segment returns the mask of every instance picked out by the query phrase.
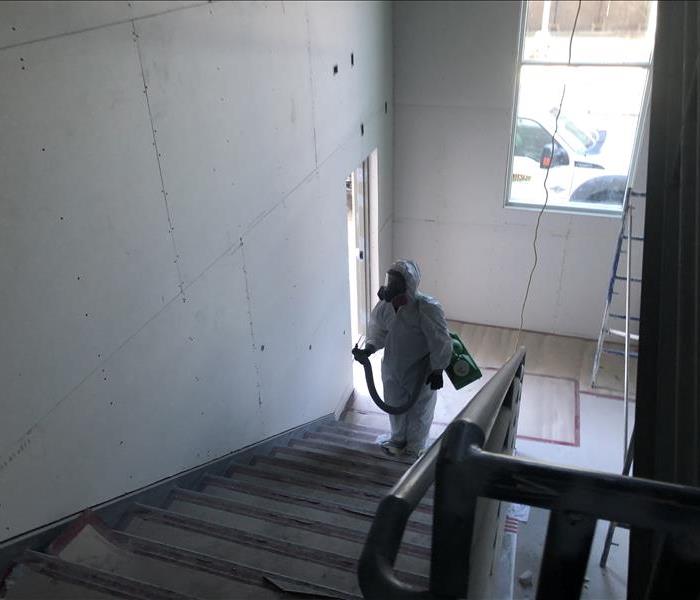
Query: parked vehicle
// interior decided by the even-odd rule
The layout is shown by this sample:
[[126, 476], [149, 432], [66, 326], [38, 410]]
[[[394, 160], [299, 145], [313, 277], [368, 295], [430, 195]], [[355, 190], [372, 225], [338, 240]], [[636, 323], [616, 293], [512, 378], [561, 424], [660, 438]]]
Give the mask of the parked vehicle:
[[548, 113], [536, 116], [518, 116], [516, 125], [511, 190], [511, 202], [539, 203], [544, 201], [545, 195], [544, 191], [545, 175], [548, 194], [548, 203], [561, 205], [570, 202], [621, 203], [627, 178], [626, 174], [610, 172], [598, 155], [605, 141], [606, 132], [583, 127], [579, 125], [566, 115], [560, 115], [555, 135], [556, 109], [554, 114]]

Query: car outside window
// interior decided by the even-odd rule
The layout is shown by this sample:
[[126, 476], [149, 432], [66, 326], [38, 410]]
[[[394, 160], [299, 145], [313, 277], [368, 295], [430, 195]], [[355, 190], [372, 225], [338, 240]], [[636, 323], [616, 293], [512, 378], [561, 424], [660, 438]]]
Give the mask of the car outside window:
[[541, 125], [533, 120], [524, 118], [518, 118], [517, 121], [514, 150], [515, 155], [529, 158], [535, 161], [539, 162], [542, 154], [543, 148], [552, 142], [552, 135], [545, 130]]
[[[563, 211], [616, 213], [620, 212], [637, 151], [642, 109], [648, 89], [656, 21], [656, 2], [645, 0], [629, 0], [622, 2], [583, 1], [572, 42], [571, 38], [578, 2], [546, 1], [525, 1], [522, 28], [522, 43], [519, 61], [518, 91], [514, 113], [506, 206], [540, 207], [546, 202], [547, 206]], [[571, 40], [571, 59], [569, 63], [569, 44]]]

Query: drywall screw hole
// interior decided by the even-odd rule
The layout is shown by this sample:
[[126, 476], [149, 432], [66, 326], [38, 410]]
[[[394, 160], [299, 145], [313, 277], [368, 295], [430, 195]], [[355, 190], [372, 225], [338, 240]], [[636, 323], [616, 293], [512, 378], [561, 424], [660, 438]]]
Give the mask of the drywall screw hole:
[[263, 351], [264, 351], [265, 347], [264, 345], [261, 345], [260, 350]]
[[364, 133], [364, 124], [361, 124], [361, 134], [363, 137]]
[[384, 106], [385, 114], [389, 113], [388, 112], [388, 102], [385, 101]]
[[12, 26], [11, 29], [12, 31], [16, 31], [16, 27]]
[[62, 222], [64, 219], [64, 217], [61, 216], [60, 219]]
[[312, 348], [312, 345], [309, 345], [309, 350], [313, 349]]
[[45, 152], [46, 149], [44, 148], [42, 148], [42, 152]]
[[354, 66], [354, 53], [351, 53], [351, 66]]
[[337, 75], [338, 73], [338, 66], [336, 63], [333, 68], [333, 75]]
[[88, 313], [85, 313], [85, 317], [88, 317], [89, 316]]
[[23, 66], [22, 65], [21, 70], [26, 70], [25, 66]]

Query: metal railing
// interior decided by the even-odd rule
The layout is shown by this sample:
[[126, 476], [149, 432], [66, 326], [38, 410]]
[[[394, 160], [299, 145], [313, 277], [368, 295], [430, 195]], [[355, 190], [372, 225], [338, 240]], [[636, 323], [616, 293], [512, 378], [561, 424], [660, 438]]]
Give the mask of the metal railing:
[[[552, 465], [509, 455], [516, 432], [525, 350], [521, 347], [460, 413], [425, 455], [413, 465], [380, 503], [359, 562], [359, 582], [364, 596], [369, 599], [404, 599], [463, 598], [475, 593], [474, 580], [484, 574], [475, 554], [484, 545], [491, 549], [491, 544], [479, 544], [479, 511], [483, 512], [486, 502], [508, 501], [549, 509], [551, 513], [539, 574], [537, 596], [538, 600], [580, 598], [597, 519], [603, 519], [664, 533], [675, 546], [683, 549], [684, 557], [700, 564], [700, 489], [605, 473]], [[427, 590], [402, 582], [395, 574], [394, 567], [406, 522], [433, 482], [435, 486], [430, 582]]]
[[[447, 524], [443, 519], [437, 520], [438, 513], [444, 513], [446, 503], [448, 513], [452, 513], [449, 495], [436, 479], [436, 473], [449, 457], [461, 450], [454, 446], [454, 426], [470, 431], [481, 444], [489, 439], [489, 447], [512, 447], [517, 420], [522, 376], [524, 371], [525, 349], [521, 347], [510, 359], [484, 386], [471, 401], [457, 416], [445, 432], [416, 463], [412, 465], [379, 505], [359, 562], [359, 582], [365, 598], [388, 600], [394, 599], [433, 598], [437, 590], [443, 587], [443, 571], [451, 571], [441, 567], [442, 557], [451, 541], [450, 533], [442, 528]], [[397, 556], [406, 524], [412, 512], [435, 481], [436, 482], [432, 565], [430, 590], [423, 590], [400, 580], [394, 572], [393, 566]], [[455, 556], [451, 556], [448, 562], [454, 564]]]

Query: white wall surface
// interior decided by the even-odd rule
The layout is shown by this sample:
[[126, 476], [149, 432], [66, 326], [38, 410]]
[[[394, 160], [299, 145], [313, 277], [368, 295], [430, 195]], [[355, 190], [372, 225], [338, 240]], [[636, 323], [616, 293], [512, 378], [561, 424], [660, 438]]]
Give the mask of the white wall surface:
[[351, 390], [348, 267], [345, 215], [345, 176], [377, 147], [379, 159], [379, 257], [382, 270], [392, 257], [392, 105], [391, 6], [385, 3], [255, 2], [7, 2], [0, 4], [0, 271], [0, 541], [158, 480], [333, 411]]
[[[504, 208], [516, 73], [520, 2], [396, 2], [394, 12], [395, 188], [394, 252], [398, 256], [415, 258], [423, 270], [423, 289], [441, 299], [449, 319], [518, 328], [522, 301], [533, 260], [532, 244], [537, 211]], [[620, 218], [546, 213], [542, 219], [538, 242], [539, 260], [524, 317], [524, 329], [594, 338], [598, 335]]]

